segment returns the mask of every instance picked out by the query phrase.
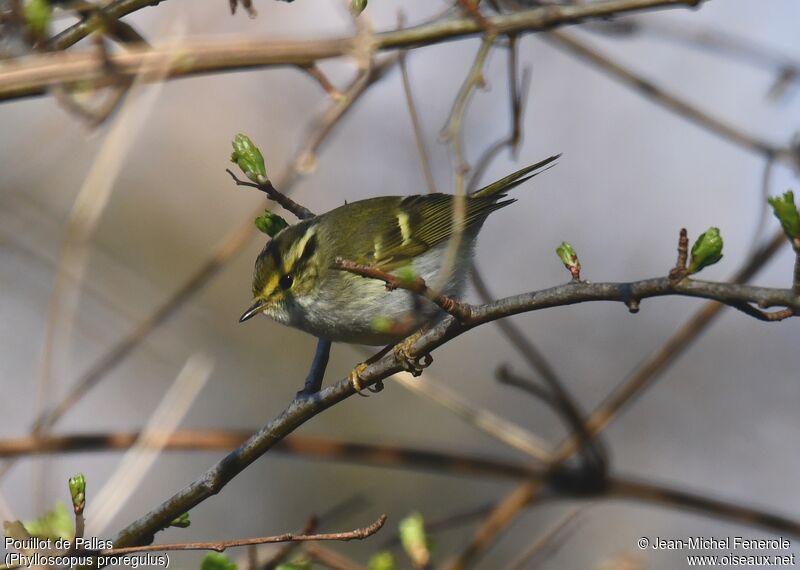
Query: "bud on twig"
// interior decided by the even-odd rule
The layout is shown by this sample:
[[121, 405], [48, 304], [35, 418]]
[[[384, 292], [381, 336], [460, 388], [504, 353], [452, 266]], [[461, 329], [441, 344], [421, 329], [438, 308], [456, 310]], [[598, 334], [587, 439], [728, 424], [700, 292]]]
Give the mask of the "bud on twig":
[[188, 511], [175, 518], [170, 524], [169, 527], [185, 528], [189, 527], [191, 523]]
[[559, 257], [572, 276], [573, 280], [578, 281], [580, 278], [581, 266], [575, 249], [567, 242], [563, 242], [556, 250], [556, 252]]
[[273, 237], [290, 225], [281, 216], [269, 211], [265, 211], [262, 215], [255, 218], [254, 222], [259, 231]]
[[52, 14], [52, 9], [49, 0], [27, 0], [24, 4], [23, 12], [25, 21], [29, 29], [34, 36], [38, 38], [44, 37], [48, 29]]
[[419, 513], [414, 513], [400, 521], [399, 527], [399, 531], [401, 542], [405, 550], [415, 567], [426, 567], [430, 561], [430, 555], [425, 530], [423, 516]]
[[794, 200], [794, 195], [792, 191], [787, 191], [781, 196], [769, 197], [767, 202], [772, 206], [774, 214], [780, 222], [786, 235], [793, 240], [800, 238], [800, 214]]
[[407, 265], [402, 267], [396, 271], [396, 275], [400, 280], [401, 286], [408, 286], [414, 283], [419, 277], [419, 276], [415, 269], [411, 265]]
[[237, 566], [225, 553], [209, 552], [204, 557], [201, 563], [200, 570], [237, 570]]
[[353, 14], [360, 15], [366, 8], [369, 0], [351, 0], [350, 8]]
[[723, 240], [721, 236], [719, 228], [711, 227], [705, 232], [701, 234], [693, 245], [691, 251], [691, 256], [689, 266], [689, 273], [694, 274], [706, 267], [716, 263], [722, 258]]
[[245, 175], [253, 182], [257, 184], [267, 184], [269, 180], [266, 174], [264, 158], [260, 150], [252, 141], [249, 137], [243, 134], [237, 134], [232, 143], [233, 151], [230, 161], [236, 163]]
[[395, 570], [396, 566], [393, 554], [389, 551], [381, 551], [372, 556], [368, 564], [368, 570]]
[[79, 473], [68, 479], [68, 484], [71, 496], [73, 507], [75, 514], [82, 514], [85, 507], [85, 500], [86, 480], [83, 474]]

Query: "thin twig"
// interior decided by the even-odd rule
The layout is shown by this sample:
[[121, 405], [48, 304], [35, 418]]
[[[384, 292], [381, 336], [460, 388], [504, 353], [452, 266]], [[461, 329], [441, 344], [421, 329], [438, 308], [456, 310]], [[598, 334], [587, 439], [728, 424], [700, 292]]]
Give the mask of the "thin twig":
[[687, 228], [682, 228], [679, 233], [678, 249], [677, 247], [678, 254], [675, 266], [670, 271], [669, 275], [671, 279], [678, 280], [685, 278], [688, 274], [688, 265], [689, 243]]
[[308, 65], [299, 65], [298, 67], [302, 70], [318, 83], [328, 95], [334, 99], [340, 99], [344, 96], [331, 82], [328, 78], [316, 64], [312, 64]]
[[746, 149], [780, 161], [793, 167], [797, 167], [800, 160], [796, 151], [788, 147], [780, 147], [743, 131], [713, 116], [654, 83], [641, 77], [629, 69], [612, 60], [572, 34], [557, 30], [543, 36], [544, 39], [566, 49], [583, 59], [593, 64], [603, 71], [646, 97], [715, 134]]
[[429, 193], [436, 193], [436, 188], [432, 170], [420, 122], [419, 116], [413, 94], [408, 72], [407, 59], [407, 55], [406, 51], [401, 51], [399, 61], [403, 88], [408, 108], [416, 145], [427, 189]]
[[500, 442], [529, 456], [541, 463], [548, 464], [552, 459], [545, 442], [527, 430], [495, 414], [489, 410], [477, 407], [467, 401], [456, 393], [437, 383], [431, 382], [429, 378], [424, 377], [418, 380], [413, 380], [405, 376], [397, 375], [395, 380], [409, 391], [422, 396], [444, 408], [465, 421], [470, 425]]
[[510, 110], [511, 124], [509, 134], [491, 144], [479, 157], [476, 161], [466, 188], [467, 194], [472, 194], [477, 188], [480, 181], [486, 170], [502, 149], [508, 147], [511, 151], [512, 157], [516, 157], [517, 152], [522, 141], [523, 130], [522, 125], [525, 111], [527, 107], [528, 95], [532, 73], [529, 67], [524, 67], [521, 80], [517, 80], [518, 54], [518, 38], [510, 35], [509, 39], [508, 62], [508, 71]]
[[238, 178], [230, 169], [225, 169], [234, 181], [237, 186], [241, 186], [254, 188], [266, 194], [270, 200], [277, 202], [283, 208], [302, 220], [313, 218], [316, 215], [303, 206], [300, 205], [290, 198], [283, 192], [277, 190], [270, 180], [262, 184], [244, 181]]
[[523, 570], [530, 567], [531, 561], [537, 557], [542, 555], [543, 552], [553, 548], [554, 544], [564, 540], [564, 531], [571, 528], [574, 533], [574, 524], [580, 515], [584, 513], [587, 507], [581, 506], [570, 511], [559, 520], [551, 527], [538, 539], [532, 544], [513, 562], [509, 565], [508, 570]]
[[495, 374], [498, 381], [503, 384], [518, 388], [535, 397], [554, 409], [558, 413], [560, 411], [552, 394], [545, 388], [527, 379], [513, 373], [506, 364], [499, 366]]
[[55, 50], [62, 50], [73, 45], [88, 35], [103, 26], [108, 26], [108, 22], [115, 22], [124, 26], [127, 24], [117, 21], [124, 16], [149, 6], [155, 6], [167, 0], [113, 0], [105, 6], [94, 11], [96, 18], [86, 18], [62, 31], [50, 40], [50, 46]]
[[[114, 548], [95, 551], [84, 551], [85, 554], [104, 556], [120, 556], [126, 554], [146, 552], [175, 551], [200, 550], [222, 552], [229, 548], [256, 545], [289, 542], [332, 541], [340, 541], [363, 540], [378, 532], [384, 526], [387, 516], [382, 514], [377, 520], [368, 526], [344, 532], [315, 534], [304, 534], [286, 533], [279, 535], [211, 542], [178, 543]], [[76, 552], [81, 555], [81, 550]]]
[[720, 55], [726, 56], [738, 62], [745, 62], [761, 67], [771, 68], [777, 75], [776, 79], [769, 91], [769, 97], [779, 98], [790, 84], [800, 80], [800, 62], [782, 53], [773, 50], [767, 46], [756, 43], [751, 39], [715, 29], [694, 27], [682, 22], [678, 25], [668, 20], [658, 19], [659, 20], [631, 19], [628, 23], [636, 33], [648, 33], [657, 38], [681, 42], [691, 46], [698, 47]]
[[463, 148], [463, 138], [462, 123], [472, 96], [477, 87], [485, 87], [484, 69], [497, 37], [495, 31], [485, 33], [472, 65], [458, 92], [445, 125], [441, 133], [441, 138], [450, 144], [453, 156], [454, 184], [454, 195], [452, 219], [453, 231], [447, 243], [437, 280], [433, 286], [438, 289], [445, 285], [452, 268], [456, 265], [462, 241], [466, 215], [466, 188], [465, 181], [469, 168]]
[[610, 479], [606, 492], [609, 499], [617, 498], [632, 500], [680, 509], [698, 512], [704, 515], [766, 529], [776, 533], [789, 533], [795, 536], [800, 536], [800, 521], [710, 496], [708, 491], [698, 492], [690, 492], [658, 483], [616, 476]]
[[452, 560], [445, 566], [446, 570], [463, 570], [478, 558], [497, 537], [539, 493], [542, 489], [542, 484], [535, 481], [529, 481], [521, 484], [503, 498], [478, 528], [465, 548]]

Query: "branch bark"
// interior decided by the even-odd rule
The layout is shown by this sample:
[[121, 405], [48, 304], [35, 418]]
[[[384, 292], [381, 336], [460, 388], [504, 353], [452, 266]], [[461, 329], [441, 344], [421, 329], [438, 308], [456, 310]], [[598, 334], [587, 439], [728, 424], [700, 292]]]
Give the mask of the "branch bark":
[[[547, 308], [601, 300], [628, 303], [632, 300], [669, 295], [680, 295], [713, 299], [727, 304], [740, 303], [756, 303], [764, 307], [780, 305], [800, 311], [800, 300], [791, 289], [775, 289], [697, 281], [686, 279], [676, 283], [665, 277], [629, 283], [594, 283], [574, 282], [541, 291], [526, 293], [473, 307], [470, 323], [461, 323], [452, 316], [448, 316], [421, 336], [411, 349], [416, 354], [425, 354], [474, 327], [507, 316]], [[176, 517], [216, 494], [239, 473], [309, 419], [357, 393], [347, 377], [308, 398], [295, 400], [277, 417], [254, 434], [240, 447], [221, 460], [202, 476], [149, 513], [122, 530], [115, 540], [115, 547], [128, 546], [151, 541], [154, 533], [165, 526]], [[362, 386], [370, 386], [403, 370], [403, 365], [393, 351], [388, 351], [384, 357], [366, 367], [361, 374]]]
[[[356, 36], [324, 40], [284, 41], [243, 39], [212, 41], [208, 38], [186, 43], [178, 47], [154, 48], [133, 47], [127, 51], [112, 55], [110, 62], [117, 76], [149, 75], [148, 70], [161, 69], [168, 62], [166, 80], [200, 74], [275, 66], [309, 66], [321, 60], [355, 54], [359, 40]], [[102, 85], [108, 82], [107, 67], [96, 54], [87, 52], [51, 52], [19, 58], [10, 63], [0, 63], [0, 101], [43, 94], [50, 87], [64, 83], [83, 82]], [[487, 18], [498, 35], [511, 35], [547, 30], [555, 27], [651, 9], [697, 5], [702, 0], [609, 0], [604, 2], [565, 6], [551, 6]], [[406, 29], [374, 34], [375, 50], [408, 49], [483, 33], [481, 26], [471, 18], [438, 21]]]

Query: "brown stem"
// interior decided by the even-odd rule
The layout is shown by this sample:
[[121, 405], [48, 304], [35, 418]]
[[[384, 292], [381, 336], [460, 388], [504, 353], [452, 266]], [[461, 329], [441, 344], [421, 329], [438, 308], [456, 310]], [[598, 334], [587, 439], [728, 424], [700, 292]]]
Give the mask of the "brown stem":
[[[255, 545], [290, 542], [363, 540], [378, 532], [385, 525], [386, 515], [382, 515], [369, 526], [345, 532], [316, 534], [304, 534], [286, 533], [279, 535], [215, 542], [178, 543], [114, 548], [95, 551], [87, 551], [82, 553], [101, 556], [120, 556], [126, 554], [146, 552], [176, 551], [199, 550], [222, 552], [229, 548]], [[82, 554], [80, 550], [75, 554]]]
[[[459, 454], [385, 444], [379, 445], [361, 443], [339, 439], [299, 435], [291, 435], [275, 445], [274, 452], [311, 458], [361, 464], [381, 467], [408, 468], [455, 474], [512, 479], [542, 477], [543, 471], [527, 465]], [[140, 432], [113, 432], [109, 433], [83, 433], [64, 435], [32, 436], [0, 440], [0, 458], [13, 458], [49, 454], [121, 451], [130, 448], [140, 436]], [[178, 430], [159, 441], [159, 448], [164, 451], [228, 451], [244, 443], [254, 431], [204, 430]]]
[[427, 150], [422, 132], [422, 129], [412, 89], [408, 72], [407, 59], [407, 53], [404, 51], [400, 53], [400, 66], [403, 88], [408, 108], [416, 145], [428, 193], [436, 193], [436, 188], [432, 170]]
[[276, 189], [270, 180], [262, 184], [244, 181], [239, 179], [230, 169], [226, 169], [226, 171], [238, 186], [251, 187], [263, 192], [272, 200], [276, 202], [299, 219], [304, 220], [313, 218], [316, 215], [308, 209], [294, 201], [285, 194]]
[[669, 274], [670, 278], [674, 280], [680, 280], [688, 275], [688, 270], [687, 266], [688, 260], [688, 247], [689, 243], [688, 234], [686, 228], [682, 228], [679, 233], [678, 254], [676, 264]]

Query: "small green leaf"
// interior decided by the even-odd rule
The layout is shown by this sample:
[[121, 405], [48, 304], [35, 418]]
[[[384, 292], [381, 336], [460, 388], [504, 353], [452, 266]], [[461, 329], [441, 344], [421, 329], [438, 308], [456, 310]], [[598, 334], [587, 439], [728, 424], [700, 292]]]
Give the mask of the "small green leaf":
[[572, 276], [573, 280], [579, 280], [580, 278], [581, 266], [576, 252], [572, 245], [567, 242], [564, 242], [556, 249], [556, 253]]
[[780, 222], [786, 234], [791, 238], [800, 238], [800, 214], [794, 200], [794, 195], [792, 191], [788, 191], [781, 196], [777, 196], [768, 198], [768, 202], [772, 206], [774, 214]]
[[395, 570], [395, 562], [393, 554], [389, 551], [383, 551], [373, 555], [368, 564], [368, 570]]
[[362, 13], [366, 8], [369, 0], [351, 0], [351, 10], [354, 14], [358, 15]]
[[265, 211], [262, 215], [257, 217], [254, 222], [259, 231], [273, 237], [289, 225], [281, 216], [269, 211]]
[[711, 227], [707, 231], [700, 235], [692, 247], [689, 268], [689, 272], [692, 274], [696, 273], [708, 266], [715, 264], [722, 258], [723, 240], [721, 236], [719, 228]]
[[253, 182], [259, 184], [264, 184], [269, 182], [266, 172], [264, 159], [262, 153], [249, 137], [243, 134], [237, 134], [232, 143], [233, 149], [231, 157], [231, 161], [237, 164], [244, 174]]
[[189, 527], [191, 523], [188, 512], [182, 514], [176, 518], [170, 523], [169, 527], [185, 528]]
[[208, 552], [204, 557], [201, 563], [201, 570], [237, 570], [236, 564], [230, 560], [228, 556], [222, 553], [212, 552]]
[[24, 5], [24, 18], [29, 28], [35, 36], [40, 37], [46, 34], [52, 15], [52, 9], [49, 0], [27, 0]]
[[430, 560], [430, 554], [424, 526], [424, 520], [421, 514], [417, 512], [410, 515], [400, 521], [399, 528], [400, 540], [406, 552], [414, 565], [421, 567], [427, 566]]
[[411, 265], [407, 265], [400, 268], [394, 273], [399, 279], [402, 285], [407, 286], [412, 284], [419, 276], [415, 269]]
[[63, 502], [59, 501], [53, 510], [38, 518], [33, 520], [24, 522], [23, 524], [28, 533], [33, 537], [55, 540], [61, 538], [68, 539], [72, 539], [74, 535], [73, 518]]
[[275, 570], [311, 570], [312, 566], [310, 561], [306, 558], [297, 558], [289, 562], [283, 563], [277, 566]]
[[84, 509], [85, 505], [86, 479], [82, 473], [79, 473], [68, 479], [68, 484], [72, 501], [73, 507], [75, 513], [82, 513]]
[[556, 252], [559, 257], [563, 263], [567, 268], [573, 267], [578, 261], [577, 253], [576, 252], [572, 245], [567, 242], [562, 242], [562, 244], [557, 248]]

